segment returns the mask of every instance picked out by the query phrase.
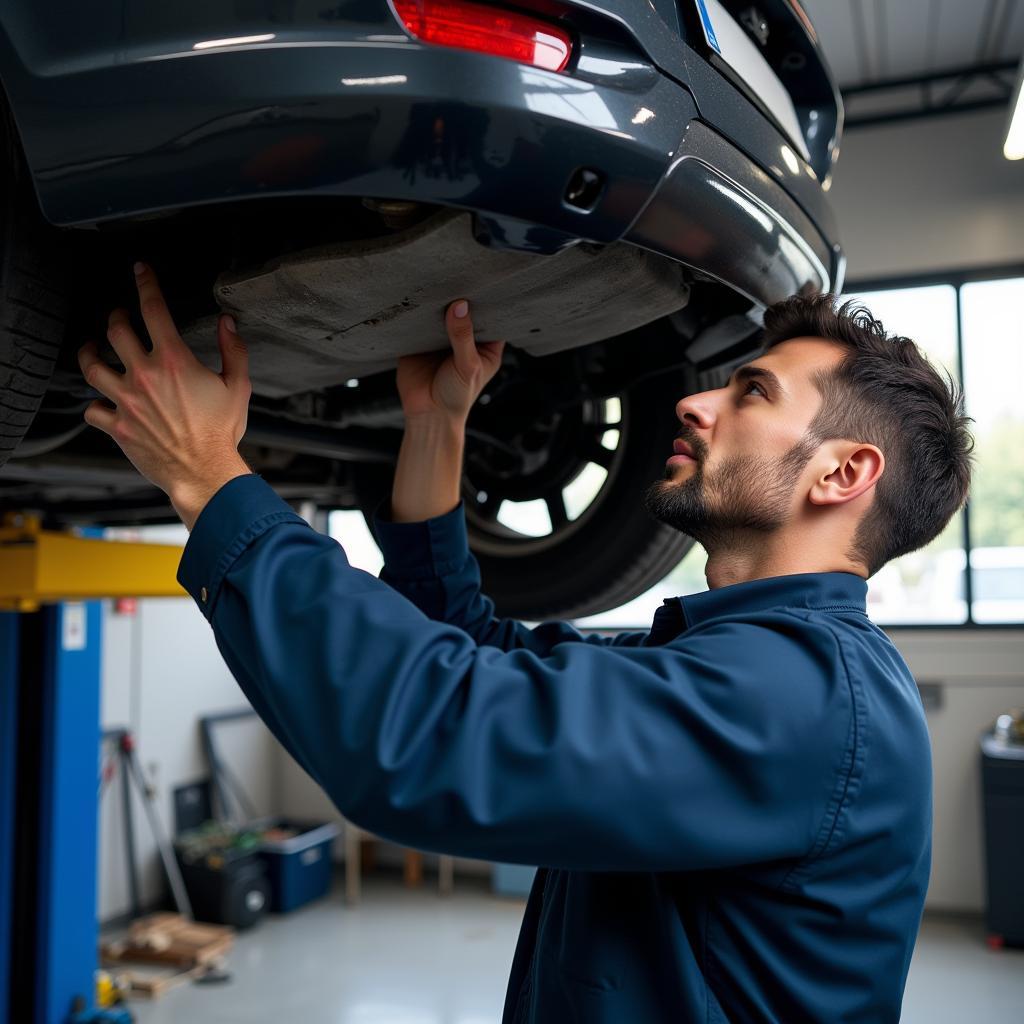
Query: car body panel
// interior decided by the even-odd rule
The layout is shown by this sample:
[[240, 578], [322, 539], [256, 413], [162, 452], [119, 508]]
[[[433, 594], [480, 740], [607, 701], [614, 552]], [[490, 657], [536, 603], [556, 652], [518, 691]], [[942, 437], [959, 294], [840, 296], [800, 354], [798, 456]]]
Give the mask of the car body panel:
[[[663, 183], [625, 238], [658, 252], [672, 251], [679, 260], [717, 278], [756, 302], [773, 302], [799, 292], [828, 290], [831, 284], [834, 256], [805, 214], [767, 174], [748, 162], [728, 142], [700, 121], [690, 123]], [[743, 250], [747, 258], [738, 266], [734, 253]]]
[[[385, 0], [361, 0], [329, 8], [307, 3], [150, 2], [35, 5], [7, 0], [0, 7], [0, 71], [11, 102], [44, 214], [56, 225], [82, 225], [149, 212], [263, 196], [358, 195], [405, 198], [474, 210], [494, 218], [508, 247], [549, 254], [581, 238], [605, 244], [623, 237], [667, 177], [688, 125], [699, 117], [752, 161], [798, 205], [830, 253], [827, 283], [837, 286], [842, 267], [833, 219], [815, 173], [801, 157], [787, 164], [779, 155], [786, 136], [708, 61], [685, 18], [669, 23], [676, 7], [618, 0], [569, 5], [604, 27], [584, 35], [573, 74], [556, 74], [479, 54], [425, 45], [407, 35]], [[576, 210], [563, 199], [569, 176], [580, 166], [598, 168], [607, 183], [594, 209]], [[205, 45], [249, 36], [270, 37], [234, 45]]]

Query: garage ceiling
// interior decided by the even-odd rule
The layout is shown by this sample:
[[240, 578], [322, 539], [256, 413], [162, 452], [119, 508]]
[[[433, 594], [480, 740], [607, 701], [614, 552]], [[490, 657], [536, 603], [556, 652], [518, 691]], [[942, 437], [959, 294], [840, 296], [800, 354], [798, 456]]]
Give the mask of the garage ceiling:
[[800, 0], [816, 28], [829, 63], [843, 93], [847, 109], [847, 126], [1008, 104], [1018, 66], [1024, 53], [1024, 2], [1020, 0]]

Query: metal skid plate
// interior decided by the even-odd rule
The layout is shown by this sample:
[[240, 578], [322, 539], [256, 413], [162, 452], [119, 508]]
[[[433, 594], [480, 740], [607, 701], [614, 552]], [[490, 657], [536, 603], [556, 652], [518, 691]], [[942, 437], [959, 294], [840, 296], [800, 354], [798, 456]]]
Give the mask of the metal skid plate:
[[[219, 304], [234, 315], [249, 349], [254, 392], [274, 398], [329, 386], [394, 367], [398, 356], [448, 347], [443, 318], [447, 304], [460, 296], [470, 299], [477, 340], [503, 340], [534, 355], [544, 355], [618, 335], [683, 307], [687, 298], [683, 268], [675, 261], [626, 243], [571, 246], [551, 256], [489, 247], [474, 238], [472, 213], [444, 210], [413, 227], [386, 238], [342, 243], [294, 253], [256, 270], [221, 275], [214, 289]], [[215, 318], [211, 317], [190, 324], [184, 336], [203, 361], [217, 366]]]

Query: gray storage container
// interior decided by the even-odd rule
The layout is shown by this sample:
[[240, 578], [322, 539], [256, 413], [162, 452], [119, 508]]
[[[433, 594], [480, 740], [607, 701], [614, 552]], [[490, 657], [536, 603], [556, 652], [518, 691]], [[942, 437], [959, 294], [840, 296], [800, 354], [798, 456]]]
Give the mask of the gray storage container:
[[982, 735], [981, 745], [986, 881], [986, 924], [989, 945], [997, 949], [1003, 945], [1024, 946], [1024, 713], [1001, 715], [994, 729]]

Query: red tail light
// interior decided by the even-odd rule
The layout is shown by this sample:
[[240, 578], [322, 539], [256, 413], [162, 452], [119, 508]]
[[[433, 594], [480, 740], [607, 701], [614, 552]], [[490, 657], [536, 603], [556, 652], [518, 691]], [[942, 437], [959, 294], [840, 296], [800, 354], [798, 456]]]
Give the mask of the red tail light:
[[571, 35], [560, 27], [530, 15], [463, 0], [392, 0], [396, 11], [411, 34], [425, 42], [471, 50], [505, 58], [554, 71], [561, 71], [568, 63], [572, 48]]

